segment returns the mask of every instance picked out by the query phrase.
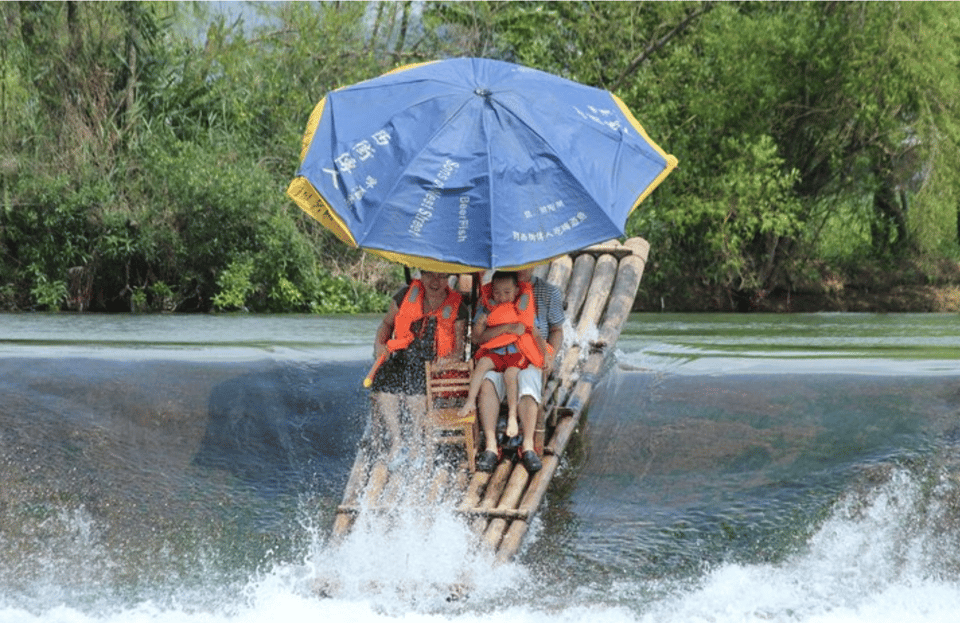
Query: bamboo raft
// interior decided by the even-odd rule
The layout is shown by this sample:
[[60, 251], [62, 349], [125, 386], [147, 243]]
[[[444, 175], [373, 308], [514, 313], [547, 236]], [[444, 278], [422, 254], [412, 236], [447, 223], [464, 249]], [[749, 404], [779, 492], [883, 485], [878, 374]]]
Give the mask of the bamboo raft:
[[[517, 552], [559, 466], [561, 456], [580, 422], [594, 387], [630, 313], [648, 256], [649, 244], [641, 238], [632, 238], [623, 243], [612, 241], [560, 257], [534, 272], [558, 287], [563, 294], [568, 326], [565, 330], [564, 346], [558, 354], [554, 370], [546, 381], [535, 443], [543, 468], [531, 476], [521, 464], [503, 460], [492, 473], [469, 473], [464, 460], [449, 468], [437, 470], [421, 490], [425, 502], [450, 504], [467, 519], [483, 546], [494, 552], [497, 563], [510, 560]], [[400, 492], [410, 475], [391, 471], [384, 459], [372, 452], [370, 444], [361, 441], [341, 505], [337, 509], [332, 533], [335, 539], [345, 537], [361, 512], [382, 513], [401, 503]]]

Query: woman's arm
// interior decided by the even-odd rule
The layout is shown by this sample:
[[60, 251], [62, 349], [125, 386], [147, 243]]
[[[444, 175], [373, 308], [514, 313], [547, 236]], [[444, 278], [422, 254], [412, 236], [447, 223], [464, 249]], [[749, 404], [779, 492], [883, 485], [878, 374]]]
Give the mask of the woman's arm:
[[399, 308], [395, 301], [391, 300], [390, 306], [376, 333], [374, 347], [374, 359], [378, 358], [388, 350], [386, 342], [392, 337], [396, 318]]

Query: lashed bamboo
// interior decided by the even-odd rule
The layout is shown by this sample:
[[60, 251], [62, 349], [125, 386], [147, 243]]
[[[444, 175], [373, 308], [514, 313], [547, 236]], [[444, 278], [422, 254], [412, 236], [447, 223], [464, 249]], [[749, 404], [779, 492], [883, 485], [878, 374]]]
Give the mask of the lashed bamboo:
[[[545, 407], [552, 417], [542, 455], [543, 468], [531, 477], [521, 465], [503, 461], [492, 474], [478, 473], [469, 475], [460, 469], [454, 478], [440, 470], [426, 486], [426, 499], [441, 501], [458, 499], [457, 512], [465, 516], [483, 545], [495, 551], [497, 561], [507, 561], [516, 554], [559, 466], [560, 459], [587, 406], [595, 384], [629, 314], [645, 267], [649, 246], [644, 240], [634, 237], [621, 246], [614, 241], [588, 249], [574, 257], [562, 256], [534, 273], [559, 287], [564, 294], [566, 312], [577, 339], [558, 355], [558, 365], [544, 392]], [[362, 445], [344, 495], [344, 502], [337, 510], [333, 534], [341, 536], [349, 530], [355, 516], [362, 510], [388, 510], [395, 502], [401, 476], [394, 477], [382, 461], [368, 467], [373, 458], [366, 453]]]
[[[547, 446], [541, 471], [532, 479], [521, 501], [517, 510], [532, 517], [544, 497], [559, 463], [559, 458], [573, 433], [586, 406], [609, 349], [615, 342], [631, 310], [634, 297], [641, 278], [648, 247], [645, 243], [631, 248], [632, 254], [620, 261], [616, 273], [616, 280], [611, 290], [609, 281], [604, 285], [609, 269], [601, 268], [593, 283], [599, 284], [593, 292], [608, 292], [609, 296], [600, 297], [607, 302], [599, 330], [598, 347], [593, 349], [579, 370], [576, 381], [565, 405], [555, 410], [562, 413]], [[496, 520], [507, 526], [496, 551], [496, 561], [503, 562], [513, 557], [518, 550], [529, 527], [529, 519], [518, 518], [508, 522], [500, 518]], [[586, 297], [587, 302], [577, 327], [587, 327], [586, 323], [598, 317], [594, 307], [599, 305], [598, 299], [594, 293]], [[486, 544], [496, 541], [496, 535], [489, 534], [484, 536]], [[607, 263], [606, 256], [602, 256], [598, 263]], [[491, 530], [496, 525], [491, 521]]]
[[[368, 453], [365, 443], [360, 443], [352, 470], [345, 489], [342, 506], [355, 507], [360, 494], [366, 481], [368, 462]], [[349, 530], [353, 522], [353, 514], [338, 509], [335, 519], [333, 530], [333, 537], [338, 539], [344, 536]]]
[[[525, 468], [518, 467], [513, 469], [508, 483], [496, 509], [495, 510], [515, 509], [521, 497], [529, 479], [529, 475]], [[484, 543], [489, 547], [494, 550], [498, 547], [504, 531], [508, 524], [507, 519], [500, 516], [494, 516], [490, 521], [484, 534]]]
[[[583, 306], [579, 311], [579, 316], [576, 320], [575, 341], [566, 348], [562, 357], [557, 358], [557, 370], [551, 379], [546, 383], [543, 396], [546, 402], [553, 400], [556, 392], [565, 379], [569, 379], [581, 356], [585, 333], [605, 306], [610, 283], [616, 270], [616, 259], [609, 255], [601, 255], [599, 261], [594, 254], [581, 254], [574, 265], [576, 286], [569, 289], [567, 298], [568, 304], [573, 303], [575, 307], [579, 307], [579, 301], [583, 299]], [[613, 247], [612, 243], [606, 243], [606, 247]], [[538, 430], [543, 423], [538, 420]]]
[[[478, 506], [482, 509], [492, 509], [496, 507], [500, 497], [506, 485], [513, 467], [507, 460], [499, 464], [488, 481], [486, 489]], [[473, 522], [472, 526], [476, 532], [480, 533], [485, 530], [487, 521], [483, 516]]]
[[576, 328], [578, 342], [582, 340], [589, 334], [591, 329], [595, 328], [603, 311], [606, 307], [611, 293], [611, 289], [618, 266], [618, 259], [608, 254], [597, 259], [593, 276]]
[[553, 261], [550, 265], [548, 276], [546, 278], [547, 281], [555, 286], [562, 292], [566, 291], [572, 273], [573, 265], [573, 259], [569, 256], [563, 256], [563, 257]]
[[572, 274], [568, 286], [565, 299], [566, 314], [574, 325], [579, 315], [580, 309], [586, 297], [589, 286], [592, 280], [593, 272], [597, 260], [590, 254], [581, 254], [574, 260]]

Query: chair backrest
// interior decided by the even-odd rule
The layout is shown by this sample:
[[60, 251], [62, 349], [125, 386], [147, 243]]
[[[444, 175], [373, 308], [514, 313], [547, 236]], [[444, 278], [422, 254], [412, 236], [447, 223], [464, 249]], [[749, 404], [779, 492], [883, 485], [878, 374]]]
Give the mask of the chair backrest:
[[473, 361], [464, 361], [445, 365], [436, 369], [431, 362], [425, 362], [426, 378], [426, 389], [428, 409], [434, 409], [458, 407], [462, 404], [468, 393], [473, 367]]

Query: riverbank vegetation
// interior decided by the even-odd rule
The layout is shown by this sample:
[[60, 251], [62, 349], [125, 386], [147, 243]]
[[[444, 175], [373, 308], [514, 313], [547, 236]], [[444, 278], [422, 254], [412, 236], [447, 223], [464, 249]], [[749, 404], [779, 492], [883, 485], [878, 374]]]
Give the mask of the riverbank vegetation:
[[346, 247], [292, 204], [283, 192], [297, 170], [301, 134], [311, 109], [326, 92], [411, 62], [454, 56], [481, 56], [521, 63], [615, 92], [633, 110], [654, 140], [680, 159], [680, 167], [630, 217], [628, 234], [648, 238], [652, 249], [636, 307], [648, 310], [960, 310], [960, 54], [960, 6], [955, 3], [445, 2], [245, 3], [239, 13], [213, 13], [214, 3], [114, 2], [9, 2], [0, 6], [0, 310], [350, 312], [383, 310], [403, 270]]

